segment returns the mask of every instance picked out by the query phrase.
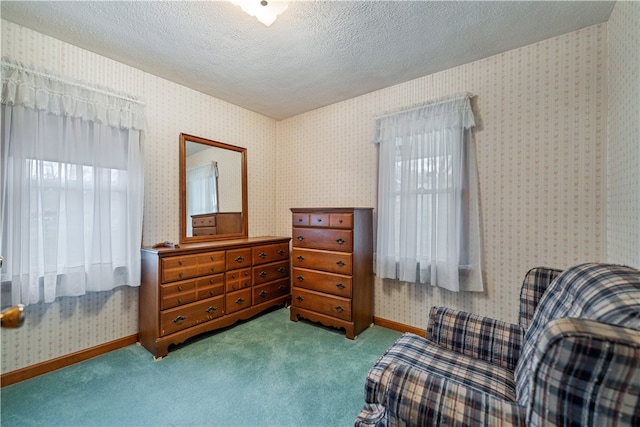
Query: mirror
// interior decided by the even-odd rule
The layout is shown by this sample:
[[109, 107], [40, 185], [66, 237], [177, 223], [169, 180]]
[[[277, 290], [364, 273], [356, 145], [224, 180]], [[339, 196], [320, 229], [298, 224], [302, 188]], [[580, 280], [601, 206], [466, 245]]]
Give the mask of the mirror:
[[180, 137], [180, 178], [180, 243], [197, 242], [248, 237], [247, 198], [247, 181], [246, 148], [239, 147], [182, 133]]

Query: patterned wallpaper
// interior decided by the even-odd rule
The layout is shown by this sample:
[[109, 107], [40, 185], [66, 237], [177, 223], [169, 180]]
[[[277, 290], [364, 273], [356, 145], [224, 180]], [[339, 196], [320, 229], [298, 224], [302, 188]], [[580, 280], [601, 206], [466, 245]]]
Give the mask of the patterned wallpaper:
[[[276, 149], [276, 126], [274, 120], [232, 105], [25, 28], [2, 20], [2, 54], [32, 66], [50, 69], [74, 78], [105, 86], [143, 98], [147, 105], [148, 131], [145, 142], [145, 195], [143, 245], [149, 245], [163, 240], [179, 241], [178, 173], [179, 134], [183, 132], [248, 148], [249, 232], [252, 236], [273, 234], [274, 201]], [[62, 298], [51, 304], [27, 306], [26, 326], [18, 330], [2, 330], [1, 369], [5, 373], [138, 333], [138, 288], [123, 287], [111, 292], [92, 293], [78, 298]]]
[[278, 155], [277, 204], [278, 234], [290, 233], [289, 207], [335, 206], [376, 206], [376, 147], [370, 143], [374, 116], [391, 110], [466, 91], [476, 94], [473, 105], [478, 125], [474, 132], [479, 174], [486, 282], [485, 293], [453, 293], [437, 288], [388, 280], [375, 282], [375, 316], [422, 328], [426, 327], [428, 309], [433, 305], [446, 305], [510, 321], [516, 320], [520, 284], [528, 269], [539, 265], [563, 268], [584, 261], [602, 261], [606, 259], [606, 173], [607, 67], [607, 25], [591, 27], [319, 109], [278, 123]]
[[640, 57], [638, 53], [640, 44], [640, 2], [617, 2], [609, 21], [609, 81], [608, 86], [609, 102], [608, 138], [609, 142], [608, 165], [616, 166], [608, 168], [607, 227], [607, 237], [608, 257], [613, 262], [625, 264], [640, 268], [640, 80]]
[[[573, 263], [607, 258], [607, 229], [625, 236], [638, 225], [637, 183], [639, 178], [637, 143], [634, 148], [631, 137], [637, 134], [637, 125], [623, 125], [616, 151], [621, 160], [635, 154], [635, 170], [630, 172], [631, 180], [618, 185], [614, 203], [624, 203], [632, 193], [637, 203], [629, 207], [629, 214], [606, 221], [607, 26], [615, 26], [609, 49], [621, 51], [615, 62], [619, 74], [629, 76], [623, 52], [634, 58], [637, 69], [637, 3], [630, 8], [636, 21], [631, 21], [618, 2], [609, 25], [599, 25], [379, 91], [278, 122], [2, 20], [2, 54], [35, 66], [45, 68], [142, 97], [146, 101], [149, 126], [145, 149], [145, 204], [144, 245], [166, 239], [178, 241], [178, 138], [180, 131], [248, 148], [249, 234], [254, 235], [291, 235], [290, 207], [376, 205], [376, 151], [370, 140], [374, 115], [460, 91], [472, 91], [476, 120], [475, 141], [480, 177], [487, 289], [483, 294], [456, 294], [414, 284], [378, 281], [375, 286], [375, 316], [424, 328], [429, 306], [443, 304], [514, 321], [519, 287], [525, 271], [535, 265], [565, 267]], [[62, 298], [54, 303], [27, 307], [27, 325], [19, 330], [2, 330], [1, 367], [4, 373], [137, 333], [137, 288], [121, 288], [113, 292], [94, 293], [78, 298]], [[614, 259], [618, 259], [638, 242], [627, 238], [608, 243]], [[620, 105], [638, 111], [637, 96]], [[626, 38], [633, 29], [635, 39], [627, 42]], [[625, 77], [629, 85], [633, 85], [632, 77]]]

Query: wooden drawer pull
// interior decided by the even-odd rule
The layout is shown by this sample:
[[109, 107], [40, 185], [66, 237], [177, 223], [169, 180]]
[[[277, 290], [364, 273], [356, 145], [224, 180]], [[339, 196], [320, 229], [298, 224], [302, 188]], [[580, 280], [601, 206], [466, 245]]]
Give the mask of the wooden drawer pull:
[[337, 306], [335, 307], [336, 311], [341, 312], [345, 311], [344, 310], [344, 308], [340, 306]]
[[336, 240], [337, 243], [341, 245], [345, 243], [345, 242], [346, 241], [341, 238], [340, 238]]
[[301, 296], [297, 296], [296, 299], [300, 302], [301, 302], [305, 299]]
[[178, 264], [182, 266], [183, 265], [183, 261], [181, 258], [178, 262]]
[[342, 283], [338, 283], [337, 285], [336, 283], [336, 287], [340, 289], [345, 289], [345, 287]]
[[215, 259], [215, 258], [212, 254], [210, 257], [211, 262], [212, 261], [216, 260]]
[[300, 275], [296, 277], [297, 280], [301, 282], [305, 280], [305, 278], [301, 275]]
[[182, 304], [183, 301], [182, 298], [178, 298], [178, 303], [181, 304]]
[[213, 306], [211, 306], [205, 311], [210, 314], [211, 314], [217, 310], [217, 307]]
[[185, 319], [185, 317], [180, 315], [181, 316], [176, 317], [173, 321], [173, 323], [178, 324], [182, 324]]
[[302, 236], [297, 236], [296, 240], [297, 239], [299, 241], [303, 241], [304, 239], [304, 237]]
[[347, 264], [343, 263], [345, 262], [340, 261], [336, 262], [337, 265], [341, 267], [345, 266]]
[[179, 278], [183, 278], [183, 273], [181, 272], [178, 274]]
[[178, 291], [182, 291], [183, 290], [182, 286], [179, 286], [177, 287]]
[[296, 258], [300, 261], [303, 261], [305, 258], [301, 255], [300, 255]]
[[260, 277], [264, 277], [267, 276], [267, 272], [265, 271], [261, 271], [259, 274]]
[[235, 260], [236, 262], [241, 263], [245, 260], [244, 259], [242, 256], [238, 256]]
[[258, 256], [261, 258], [264, 258], [268, 255], [264, 252], [261, 252]]
[[245, 300], [242, 298], [238, 298], [235, 302], [235, 303], [240, 305], [244, 303]]
[[259, 296], [264, 297], [267, 295], [267, 292], [263, 290], [263, 292], [262, 290], [259, 294]]

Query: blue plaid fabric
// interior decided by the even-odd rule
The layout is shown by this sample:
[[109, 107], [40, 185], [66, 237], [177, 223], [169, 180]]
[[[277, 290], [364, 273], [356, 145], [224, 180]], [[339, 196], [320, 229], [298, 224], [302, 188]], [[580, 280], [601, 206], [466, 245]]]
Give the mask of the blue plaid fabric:
[[537, 267], [526, 274], [521, 293], [519, 326], [441, 307], [432, 307], [426, 339], [407, 333], [393, 344], [371, 369], [365, 384], [365, 406], [356, 420], [356, 426], [407, 426], [411, 425], [466, 426], [539, 426], [543, 425], [584, 426], [640, 426], [640, 272], [628, 267], [600, 264], [585, 264], [563, 271]]

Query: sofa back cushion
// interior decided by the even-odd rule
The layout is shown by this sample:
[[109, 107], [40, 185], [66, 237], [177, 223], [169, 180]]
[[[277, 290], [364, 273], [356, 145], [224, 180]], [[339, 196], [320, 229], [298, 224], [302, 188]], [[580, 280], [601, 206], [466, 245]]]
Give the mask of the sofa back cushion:
[[539, 337], [550, 321], [563, 317], [584, 318], [633, 329], [640, 330], [640, 271], [625, 266], [606, 264], [589, 263], [576, 266], [566, 270], [557, 277], [542, 296], [530, 326], [526, 333], [521, 356], [516, 367], [515, 375], [518, 401], [522, 405], [527, 405], [529, 401], [531, 364]]
[[526, 331], [530, 326], [535, 311], [543, 294], [554, 280], [563, 270], [543, 267], [535, 267], [528, 271], [524, 278], [520, 293], [519, 325]]

